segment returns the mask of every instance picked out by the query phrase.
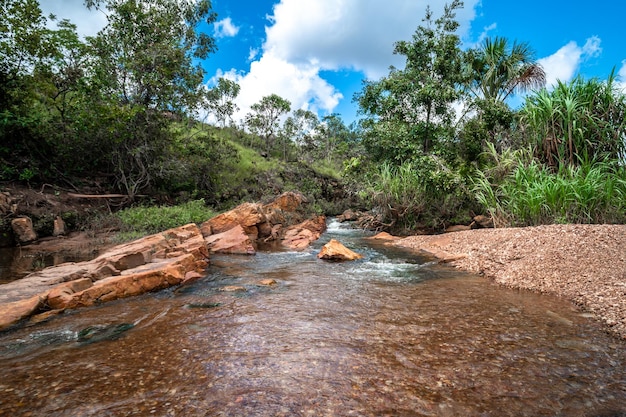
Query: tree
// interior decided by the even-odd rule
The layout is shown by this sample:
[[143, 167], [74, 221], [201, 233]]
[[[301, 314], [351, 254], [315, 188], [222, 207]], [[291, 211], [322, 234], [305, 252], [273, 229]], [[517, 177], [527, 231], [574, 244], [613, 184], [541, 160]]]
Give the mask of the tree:
[[153, 0], [149, 1], [131, 0], [86, 0], [88, 7], [104, 7], [108, 15], [108, 24], [91, 42], [97, 57], [95, 64], [96, 78], [107, 94], [119, 98], [122, 104], [138, 105], [145, 109], [185, 113], [195, 112], [205, 93], [201, 87], [204, 72], [201, 66], [193, 63], [193, 59], [204, 59], [217, 49], [214, 40], [204, 33], [195, 32], [200, 23], [212, 24], [217, 16], [212, 12], [209, 0]]
[[0, 13], [2, 17], [0, 24], [0, 136], [2, 144], [0, 148], [1, 178], [31, 179], [37, 175], [41, 178], [44, 172], [55, 169], [55, 159], [58, 155], [55, 140], [65, 128], [55, 125], [59, 114], [64, 114], [69, 100], [68, 94], [82, 74], [76, 66], [65, 65], [63, 61], [69, 50], [78, 50], [82, 46], [75, 31], [75, 27], [66, 21], [59, 22], [59, 30], [47, 29], [47, 20], [42, 14], [38, 2], [33, 0], [12, 0], [0, 2]]
[[266, 143], [266, 152], [269, 154], [273, 148], [276, 135], [280, 127], [280, 117], [290, 111], [291, 102], [275, 94], [271, 94], [262, 98], [260, 102], [253, 104], [251, 107], [252, 112], [247, 114], [245, 120], [247, 127], [254, 133], [262, 137]]
[[232, 116], [240, 108], [232, 101], [239, 95], [240, 87], [236, 82], [220, 77], [216, 86], [208, 91], [206, 95], [207, 101], [207, 106], [210, 112], [212, 112], [222, 127], [225, 127], [227, 121], [232, 121]]
[[112, 164], [119, 187], [124, 189], [131, 197], [154, 183], [162, 160], [167, 158], [166, 154], [172, 137], [167, 126], [171, 118], [189, 116], [196, 113], [205, 97], [205, 91], [202, 85], [204, 70], [193, 60], [204, 59], [216, 49], [214, 39], [203, 33], [197, 32], [198, 24], [215, 22], [216, 15], [212, 12], [210, 0], [153, 0], [149, 1], [133, 0], [87, 0], [86, 5], [91, 8], [98, 8], [107, 14], [109, 24], [95, 37], [88, 40], [94, 56], [92, 64], [91, 79], [94, 119], [101, 122], [95, 129], [112, 143]]
[[[445, 6], [443, 15], [434, 21], [430, 7], [427, 8], [424, 24], [419, 26], [413, 36], [412, 41], [400, 41], [395, 44], [394, 54], [406, 56], [405, 68], [401, 70], [392, 67], [389, 76], [375, 82], [369, 81], [365, 83], [363, 91], [357, 97], [362, 113], [370, 116], [370, 123], [364, 126], [376, 137], [387, 137], [388, 146], [397, 147], [392, 153], [398, 151], [409, 157], [422, 153], [429, 154], [438, 138], [447, 136], [454, 114], [451, 104], [461, 97], [459, 87], [463, 84], [462, 55], [459, 47], [460, 40], [456, 32], [459, 25], [455, 18], [455, 11], [464, 6], [461, 0], [453, 0], [451, 4]], [[409, 143], [403, 143], [409, 135]], [[410, 142], [420, 142], [418, 146]]]
[[310, 110], [298, 109], [283, 122], [282, 134], [285, 142], [288, 140], [294, 142], [298, 147], [300, 151], [300, 156], [307, 155], [314, 146], [313, 141], [315, 130], [319, 123], [318, 116]]
[[476, 98], [481, 100], [503, 102], [513, 93], [525, 92], [534, 89], [544, 87], [546, 80], [546, 75], [541, 65], [535, 61], [533, 51], [527, 43], [520, 43], [514, 42], [511, 46], [506, 38], [498, 37], [494, 38], [486, 38], [478, 49], [472, 49], [467, 52], [468, 69], [470, 70], [468, 88], [469, 92]]

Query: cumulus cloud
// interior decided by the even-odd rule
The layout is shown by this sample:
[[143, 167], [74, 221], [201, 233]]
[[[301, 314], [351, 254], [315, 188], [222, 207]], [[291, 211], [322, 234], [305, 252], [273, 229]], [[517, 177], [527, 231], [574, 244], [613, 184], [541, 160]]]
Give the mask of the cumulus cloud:
[[249, 72], [245, 74], [234, 70], [226, 72], [218, 72], [209, 84], [214, 85], [220, 76], [238, 83], [241, 87], [240, 94], [237, 98], [236, 103], [240, 109], [238, 113], [233, 116], [234, 120], [242, 120], [249, 111], [252, 104], [259, 102], [261, 98], [272, 94], [276, 94], [290, 101], [292, 110], [301, 109], [310, 110], [314, 112], [331, 112], [337, 105], [342, 96], [334, 87], [320, 77], [318, 73], [319, 69], [316, 65], [297, 65], [278, 58], [270, 53], [266, 53], [258, 60], [252, 63]]
[[[300, 0], [282, 0], [274, 6], [272, 14], [268, 16], [269, 24], [266, 28], [266, 39], [258, 55], [249, 55], [252, 61], [248, 72], [225, 71], [241, 85], [241, 94], [237, 101], [243, 115], [249, 110], [249, 106], [269, 94], [275, 93], [291, 101], [293, 110], [300, 108], [331, 113], [343, 96], [334, 87], [320, 76], [320, 71], [351, 70], [358, 71], [370, 79], [377, 79], [387, 74], [390, 65], [403, 66], [402, 57], [393, 55], [393, 44], [400, 40], [410, 40], [417, 27], [421, 24], [428, 3], [436, 17], [440, 16], [447, 0], [389, 0], [382, 2], [375, 0], [320, 0], [304, 2]], [[457, 14], [457, 19], [461, 24], [461, 36], [469, 30], [469, 24], [474, 17], [474, 7], [480, 0], [469, 0]]]
[[599, 56], [602, 50], [600, 38], [594, 36], [587, 39], [585, 43], [581, 48], [575, 41], [571, 41], [562, 47], [555, 53], [547, 57], [537, 60], [543, 67], [546, 72], [547, 84], [548, 87], [556, 84], [558, 80], [565, 82], [570, 81], [575, 75], [579, 68], [581, 63], [588, 59]]
[[239, 26], [234, 25], [230, 17], [221, 20], [214, 23], [214, 36], [217, 38], [232, 37], [236, 36], [239, 31]]

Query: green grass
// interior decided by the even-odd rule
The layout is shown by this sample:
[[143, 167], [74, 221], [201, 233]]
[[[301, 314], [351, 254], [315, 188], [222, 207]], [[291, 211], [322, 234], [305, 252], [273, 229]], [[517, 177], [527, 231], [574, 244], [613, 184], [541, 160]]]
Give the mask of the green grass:
[[172, 228], [184, 225], [190, 223], [201, 223], [217, 215], [212, 209], [206, 206], [204, 200], [201, 199], [174, 206], [159, 206], [147, 207], [141, 206], [124, 209], [116, 213], [123, 225], [121, 233], [131, 239], [141, 237], [141, 235], [157, 233]]
[[496, 225], [503, 226], [526, 226], [559, 223], [622, 223], [626, 221], [626, 167], [606, 162], [586, 163], [579, 166], [564, 166], [556, 173], [536, 162], [516, 165], [500, 182], [481, 173], [474, 183], [474, 190], [478, 201], [494, 218]]

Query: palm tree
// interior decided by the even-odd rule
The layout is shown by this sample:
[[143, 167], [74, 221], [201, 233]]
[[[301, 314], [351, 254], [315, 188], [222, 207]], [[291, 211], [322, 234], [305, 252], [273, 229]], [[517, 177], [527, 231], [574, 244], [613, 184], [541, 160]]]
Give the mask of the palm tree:
[[496, 37], [486, 39], [478, 49], [468, 51], [469, 77], [469, 93], [479, 100], [494, 101], [503, 103], [512, 93], [523, 92], [544, 86], [546, 81], [546, 74], [542, 67], [534, 59], [534, 52], [527, 43], [519, 43], [515, 42], [510, 46], [506, 38]]

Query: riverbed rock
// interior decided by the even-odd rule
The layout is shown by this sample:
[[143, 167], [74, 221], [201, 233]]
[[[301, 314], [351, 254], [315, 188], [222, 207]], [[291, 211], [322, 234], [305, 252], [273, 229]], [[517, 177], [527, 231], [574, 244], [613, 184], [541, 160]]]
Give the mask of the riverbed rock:
[[[265, 216], [262, 204], [252, 203], [244, 203], [231, 210], [209, 219], [200, 226], [202, 233], [205, 237], [215, 234], [223, 233], [233, 228], [238, 225], [254, 233], [253, 229], [259, 224], [265, 222]], [[258, 228], [256, 232], [258, 235]]]
[[12, 220], [11, 225], [14, 235], [18, 243], [22, 244], [26, 244], [34, 241], [37, 239], [37, 235], [34, 230], [32, 220], [28, 217], [20, 217]]
[[328, 243], [323, 246], [320, 252], [317, 256], [320, 259], [332, 261], [347, 261], [356, 260], [364, 257], [360, 254], [355, 252], [347, 248], [337, 240], [331, 239]]
[[450, 233], [462, 231], [466, 231], [471, 229], [471, 226], [465, 225], [450, 225], [452, 226], [448, 226], [445, 230], [445, 233]]
[[86, 306], [156, 290], [183, 283], [196, 278], [196, 274], [204, 272], [208, 263], [208, 251], [206, 243], [199, 228], [193, 223], [139, 239], [135, 241], [113, 247], [93, 260], [77, 263], [67, 263], [45, 269], [31, 274], [21, 279], [0, 286], [0, 330], [34, 314], [52, 309], [65, 309]]
[[281, 245], [287, 248], [295, 250], [302, 250], [309, 246], [313, 241], [317, 240], [326, 229], [326, 216], [320, 215], [296, 225], [288, 227], [283, 236], [281, 241]]
[[235, 254], [254, 255], [256, 252], [251, 240], [241, 225], [238, 224], [230, 229], [221, 233], [210, 235], [205, 238], [208, 248], [211, 253]]
[[387, 232], [381, 232], [377, 234], [368, 238], [369, 239], [373, 240], [388, 241], [393, 241], [401, 239], [400, 237], [394, 236], [390, 234]]

